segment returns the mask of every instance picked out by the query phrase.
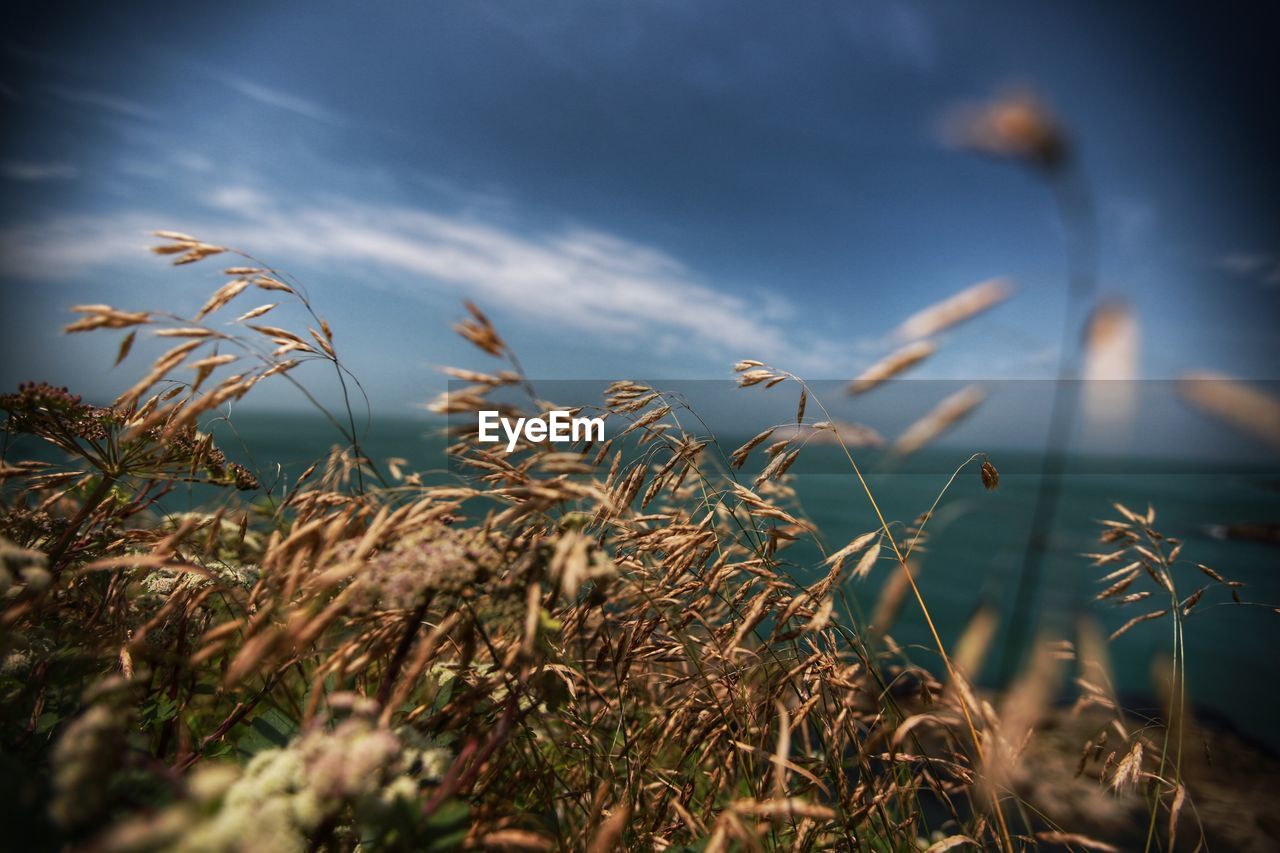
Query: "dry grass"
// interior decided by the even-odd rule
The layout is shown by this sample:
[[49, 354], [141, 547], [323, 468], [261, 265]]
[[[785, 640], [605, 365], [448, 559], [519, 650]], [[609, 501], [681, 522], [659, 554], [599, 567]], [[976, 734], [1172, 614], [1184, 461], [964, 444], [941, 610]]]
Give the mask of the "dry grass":
[[866, 393], [888, 380], [904, 372], [928, 358], [936, 352], [936, 344], [930, 341], [918, 341], [902, 347], [891, 353], [862, 372], [849, 384], [848, 393], [855, 395]]
[[1179, 392], [1186, 401], [1198, 409], [1274, 446], [1280, 447], [1280, 400], [1238, 380], [1213, 371], [1196, 371], [1185, 374], [1179, 381]]
[[908, 427], [893, 445], [894, 452], [901, 455], [913, 453], [935, 440], [974, 411], [986, 397], [984, 393], [978, 386], [970, 385], [953, 393], [935, 405], [928, 413]]
[[[1125, 714], [1114, 695], [1103, 638], [1087, 619], [1073, 643], [1040, 637], [1023, 672], [997, 697], [972, 684], [999, 627], [994, 611], [980, 609], [954, 647], [944, 644], [917, 581], [928, 522], [960, 472], [973, 465], [989, 490], [1001, 476], [981, 452], [962, 463], [921, 516], [903, 523], [885, 516], [852, 451], [883, 440], [867, 428], [834, 420], [800, 377], [754, 360], [735, 365], [742, 387], [795, 387], [795, 422], [766, 429], [732, 452], [687, 425], [698, 422], [681, 398], [635, 382], [614, 382], [603, 401], [567, 401], [608, 421], [611, 437], [599, 444], [520, 446], [509, 456], [475, 440], [474, 410], [538, 416], [550, 410], [489, 318], [473, 304], [455, 328], [489, 363], [445, 372], [467, 384], [433, 404], [451, 418], [453, 477], [445, 484], [392, 459], [383, 471], [362, 453], [334, 335], [297, 281], [257, 260], [184, 234], [162, 232], [159, 252], [182, 264], [232, 256], [226, 279], [193, 317], [83, 305], [67, 331], [123, 330], [117, 363], [128, 359], [140, 334], [168, 347], [110, 407], [89, 406], [64, 390], [32, 385], [2, 399], [8, 433], [47, 441], [67, 457], [57, 466], [17, 458], [9, 447], [1, 461], [4, 607], [0, 617], [5, 752], [22, 771], [16, 834], [31, 834], [30, 845], [106, 850], [502, 849], [507, 850], [866, 850], [1061, 847], [1110, 851], [1132, 805], [1148, 816], [1133, 839], [1166, 849], [1201, 841], [1194, 786], [1183, 773], [1191, 726], [1184, 685], [1183, 626], [1208, 596], [1238, 597], [1238, 584], [1181, 556], [1181, 544], [1155, 530], [1155, 513], [1118, 506], [1102, 532], [1100, 605], [1133, 608], [1132, 625], [1161, 619], [1172, 630], [1166, 711], [1158, 720]], [[330, 418], [344, 444], [272, 498], [200, 430], [212, 414], [274, 377], [293, 383], [309, 362], [334, 372], [345, 398]], [[830, 550], [798, 504], [788, 471], [811, 442], [840, 446], [856, 493], [873, 509], [879, 526]], [[960, 116], [958, 141], [1053, 172], [1067, 159], [1066, 140], [1039, 103], [1021, 94]], [[856, 378], [849, 391], [862, 394], [935, 354], [935, 335], [1001, 302], [1010, 285], [994, 279], [914, 315], [898, 332], [911, 342]], [[1078, 670], [1077, 724], [1085, 731], [1075, 775], [1048, 776], [1040, 729], [1053, 717], [1068, 665]], [[982, 399], [969, 387], [938, 404], [892, 444], [910, 454], [965, 417]], [[191, 480], [241, 489], [255, 500], [226, 499], [179, 517], [157, 509], [174, 484]], [[899, 612], [917, 606], [931, 633], [933, 667], [916, 664], [890, 635]], [[869, 620], [856, 619], [846, 590], [882, 565], [891, 566]], [[778, 554], [798, 541], [810, 541], [823, 553], [815, 582], [803, 586]], [[304, 317], [302, 332], [263, 321], [286, 304]], [[1196, 403], [1239, 413], [1237, 389]], [[231, 314], [257, 289], [278, 300]], [[749, 484], [736, 473], [754, 455], [764, 464]]]
[[973, 285], [935, 304], [912, 315], [895, 330], [898, 337], [907, 340], [916, 340], [931, 337], [954, 326], [967, 321], [1005, 301], [1013, 292], [1012, 283], [1005, 279], [991, 279]]

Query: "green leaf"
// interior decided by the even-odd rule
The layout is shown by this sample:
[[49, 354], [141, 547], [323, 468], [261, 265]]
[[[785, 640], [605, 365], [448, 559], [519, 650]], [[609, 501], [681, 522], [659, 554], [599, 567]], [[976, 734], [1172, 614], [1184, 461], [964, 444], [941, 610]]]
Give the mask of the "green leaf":
[[237, 750], [248, 757], [267, 749], [284, 747], [299, 730], [297, 722], [277, 708], [268, 708], [255, 717], [236, 743]]
[[46, 712], [41, 714], [37, 721], [36, 732], [42, 734], [54, 728], [60, 722], [61, 716], [53, 712]]
[[469, 827], [470, 806], [465, 802], [457, 799], [447, 801], [440, 806], [425, 823], [429, 843], [426, 849], [430, 851], [443, 851], [455, 849], [465, 840]]

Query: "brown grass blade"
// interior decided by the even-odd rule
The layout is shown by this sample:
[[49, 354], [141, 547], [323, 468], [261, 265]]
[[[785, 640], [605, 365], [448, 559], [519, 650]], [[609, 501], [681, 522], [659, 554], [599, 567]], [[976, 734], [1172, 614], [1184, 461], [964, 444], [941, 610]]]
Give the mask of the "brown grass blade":
[[1197, 371], [1184, 374], [1177, 383], [1178, 394], [1189, 404], [1237, 429], [1253, 435], [1275, 446], [1280, 446], [1280, 400], [1223, 374], [1207, 371]]
[[905, 456], [917, 451], [934, 440], [970, 414], [985, 398], [985, 394], [977, 385], [970, 385], [952, 394], [940, 402], [928, 413], [905, 430], [893, 445], [893, 452], [898, 455]]
[[904, 346], [865, 370], [848, 385], [847, 392], [853, 396], [864, 393], [893, 377], [900, 374], [929, 357], [936, 351], [936, 345], [928, 341], [920, 341]]
[[1127, 632], [1137, 625], [1144, 622], [1160, 618], [1167, 614], [1167, 609], [1152, 612], [1135, 617], [1131, 619], [1110, 635], [1109, 640], [1113, 641]]
[[894, 334], [901, 340], [917, 340], [930, 337], [944, 330], [964, 322], [992, 308], [1006, 300], [1013, 292], [1012, 282], [1004, 278], [994, 278], [973, 285], [912, 315], [899, 326]]

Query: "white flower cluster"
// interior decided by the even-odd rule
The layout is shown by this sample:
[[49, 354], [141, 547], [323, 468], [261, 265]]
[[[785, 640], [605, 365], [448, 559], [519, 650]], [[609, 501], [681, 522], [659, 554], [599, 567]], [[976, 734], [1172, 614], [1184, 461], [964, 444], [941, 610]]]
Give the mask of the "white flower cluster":
[[316, 833], [326, 826], [335, 831], [366, 830], [388, 821], [399, 804], [417, 810], [420, 785], [442, 777], [451, 753], [408, 728], [395, 731], [379, 728], [369, 715], [358, 712], [331, 729], [319, 726], [294, 739], [287, 747], [261, 751], [240, 771], [229, 762], [197, 766], [188, 783], [188, 798], [150, 822], [124, 827], [107, 842], [108, 849], [164, 848], [189, 853], [212, 853], [254, 850], [266, 853], [292, 853], [307, 850]]

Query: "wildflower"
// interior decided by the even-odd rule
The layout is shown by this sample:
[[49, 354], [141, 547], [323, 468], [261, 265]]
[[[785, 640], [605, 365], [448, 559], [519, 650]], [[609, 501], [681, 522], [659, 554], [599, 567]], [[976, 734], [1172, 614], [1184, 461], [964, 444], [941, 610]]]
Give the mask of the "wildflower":
[[476, 536], [438, 525], [419, 535], [409, 537], [372, 559], [358, 581], [357, 602], [371, 608], [394, 609], [410, 609], [429, 591], [458, 594], [476, 579], [486, 550], [479, 542], [475, 542], [478, 548], [469, 548]]
[[294, 738], [287, 746], [258, 752], [240, 772], [233, 764], [205, 764], [196, 770], [188, 785], [188, 799], [176, 803], [150, 825], [139, 820], [119, 827], [105, 847], [120, 850], [147, 846], [186, 851], [243, 850], [251, 837], [253, 850], [305, 851], [318, 828], [347, 814], [354, 815], [360, 834], [375, 838], [380, 827], [389, 826], [411, 811], [403, 806], [417, 800], [421, 783], [441, 779], [451, 757], [449, 751], [409, 728], [392, 731], [376, 726], [370, 714], [376, 707], [341, 696], [337, 701], [352, 714], [335, 727], [318, 726]]

